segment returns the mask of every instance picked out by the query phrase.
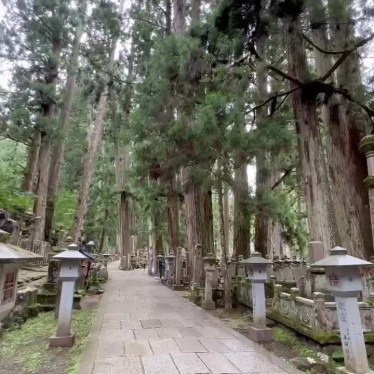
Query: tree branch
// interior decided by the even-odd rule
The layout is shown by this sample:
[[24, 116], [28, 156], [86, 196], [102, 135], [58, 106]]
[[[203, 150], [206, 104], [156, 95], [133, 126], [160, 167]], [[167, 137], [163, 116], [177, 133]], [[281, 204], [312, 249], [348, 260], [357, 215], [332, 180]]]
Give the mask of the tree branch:
[[346, 50], [340, 51], [328, 51], [323, 49], [317, 45], [310, 39], [304, 34], [303, 33], [303, 38], [316, 49], [320, 52], [325, 54], [334, 55], [340, 55], [346, 52]]
[[288, 175], [290, 175], [293, 170], [294, 170], [295, 166], [293, 165], [292, 165], [287, 169], [286, 169], [284, 173], [280, 179], [275, 182], [271, 188], [271, 192], [272, 191], [280, 185]]
[[374, 33], [373, 33], [366, 38], [361, 40], [357, 43], [351, 49], [344, 51], [344, 52], [341, 56], [335, 63], [328, 71], [327, 73], [318, 79], [319, 81], [323, 82], [327, 80], [342, 63], [354, 52], [359, 48], [363, 46], [373, 39], [374, 37]]

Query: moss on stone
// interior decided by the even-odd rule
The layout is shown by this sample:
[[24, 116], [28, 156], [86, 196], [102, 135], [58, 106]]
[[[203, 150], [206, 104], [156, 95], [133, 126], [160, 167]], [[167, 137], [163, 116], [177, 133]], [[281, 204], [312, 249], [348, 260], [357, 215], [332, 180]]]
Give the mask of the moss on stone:
[[365, 178], [363, 182], [365, 187], [368, 188], [374, 188], [374, 176], [367, 176], [369, 177]]
[[374, 135], [368, 135], [363, 138], [360, 143], [360, 150], [362, 153], [366, 153], [372, 151], [374, 151]]

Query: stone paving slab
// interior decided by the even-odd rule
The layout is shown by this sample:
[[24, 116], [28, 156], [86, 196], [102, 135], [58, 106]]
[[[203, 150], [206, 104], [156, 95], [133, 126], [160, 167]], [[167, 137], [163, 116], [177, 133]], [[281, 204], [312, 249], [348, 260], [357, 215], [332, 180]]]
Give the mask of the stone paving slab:
[[181, 295], [160, 284], [159, 279], [150, 277], [142, 270], [124, 272], [118, 269], [119, 262], [108, 264], [109, 279], [95, 318], [93, 326], [80, 362], [78, 374], [201, 374], [205, 373], [236, 374], [299, 374], [300, 372], [293, 368], [242, 335], [226, 326], [218, 319], [184, 299]]

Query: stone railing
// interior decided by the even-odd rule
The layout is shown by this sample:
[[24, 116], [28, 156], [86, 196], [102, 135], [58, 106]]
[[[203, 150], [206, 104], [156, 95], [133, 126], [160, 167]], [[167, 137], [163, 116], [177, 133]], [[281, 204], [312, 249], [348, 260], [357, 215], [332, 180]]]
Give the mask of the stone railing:
[[[316, 341], [321, 344], [340, 343], [338, 321], [335, 302], [328, 302], [324, 300], [325, 294], [318, 292], [313, 292], [313, 299], [299, 297], [300, 293], [298, 288], [292, 288], [289, 293], [283, 292], [283, 286], [269, 282], [266, 288], [267, 298], [267, 317], [288, 327]], [[374, 306], [364, 302], [360, 302], [359, 307], [362, 325], [365, 335], [366, 342], [374, 342]], [[238, 298], [240, 303], [252, 308], [251, 282], [247, 279], [243, 280], [238, 280]], [[273, 292], [273, 297], [269, 296]]]
[[34, 241], [32, 248], [31, 247], [31, 243], [30, 239], [21, 239], [19, 242], [19, 246], [24, 249], [26, 250], [30, 250], [35, 253], [40, 255], [44, 258], [42, 260], [34, 261], [33, 264], [36, 265], [41, 265], [39, 266], [47, 265], [49, 261], [49, 255], [52, 251], [52, 247], [50, 243], [43, 241]]

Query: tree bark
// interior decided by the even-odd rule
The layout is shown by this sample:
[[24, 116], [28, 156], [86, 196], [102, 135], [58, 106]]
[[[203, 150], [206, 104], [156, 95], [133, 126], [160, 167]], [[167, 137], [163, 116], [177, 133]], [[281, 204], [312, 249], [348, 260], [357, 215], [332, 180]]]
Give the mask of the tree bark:
[[[35, 233], [34, 239], [37, 241], [43, 241], [45, 231], [46, 209], [50, 165], [51, 163], [51, 149], [52, 145], [51, 140], [51, 135], [44, 128], [41, 132], [41, 141], [38, 164], [39, 166], [36, 196], [34, 203], [34, 215], [40, 218], [39, 224]], [[55, 92], [58, 75], [61, 50], [62, 47], [60, 38], [56, 38], [52, 43], [52, 56], [49, 61], [49, 71], [45, 84], [52, 87], [52, 91]], [[49, 122], [53, 121], [55, 114], [55, 104], [52, 98], [47, 98], [48, 102], [42, 104], [43, 118]]]
[[[100, 94], [96, 112], [96, 116], [90, 136], [88, 151], [84, 163], [83, 173], [78, 196], [77, 207], [75, 215], [74, 224], [72, 230], [72, 235], [74, 242], [77, 242], [79, 238], [83, 235], [84, 220], [87, 208], [89, 193], [95, 170], [97, 152], [101, 143], [104, 125], [104, 118], [107, 106], [107, 100], [109, 92], [109, 81], [108, 81]], [[119, 37], [118, 35], [113, 38], [108, 63], [108, 71], [113, 72], [116, 48]], [[119, 14], [122, 16], [124, 7], [124, 0], [121, 0], [119, 10]]]
[[174, 0], [173, 6], [174, 5], [173, 9], [174, 13], [173, 30], [176, 35], [183, 35], [185, 32], [186, 27], [185, 18], [185, 0]]
[[219, 216], [220, 238], [222, 252], [221, 267], [222, 275], [224, 279], [225, 291], [225, 310], [232, 310], [231, 291], [231, 279], [229, 278], [228, 263], [228, 251], [226, 235], [225, 224], [224, 210], [222, 177], [223, 169], [222, 165], [222, 161], [220, 158], [217, 163], [218, 175], [217, 185], [218, 199]]
[[[270, 236], [269, 226], [270, 216], [268, 210], [268, 197], [270, 190], [270, 174], [269, 151], [264, 147], [259, 147], [256, 152], [256, 202], [255, 233], [255, 250], [260, 253], [264, 257], [268, 255], [269, 248], [267, 246]], [[267, 96], [267, 76], [263, 59], [256, 64], [256, 76], [257, 90], [256, 95], [258, 104], [262, 103]], [[256, 125], [257, 129], [261, 134], [262, 129], [266, 123], [266, 106], [261, 106], [256, 111]], [[260, 56], [265, 56], [266, 42], [265, 37], [261, 37], [256, 44], [257, 50]]]
[[80, 8], [79, 24], [77, 26], [74, 38], [72, 51], [69, 65], [69, 69], [64, 92], [64, 96], [60, 116], [59, 131], [60, 135], [53, 147], [49, 177], [47, 200], [47, 205], [45, 229], [45, 240], [49, 241], [52, 228], [55, 205], [56, 196], [59, 184], [63, 157], [65, 148], [64, 136], [69, 126], [70, 115], [75, 93], [77, 69], [80, 47], [80, 42], [83, 32], [83, 19], [86, 12], [87, 0], [84, 0]]
[[[370, 217], [368, 192], [362, 181], [367, 177], [367, 169], [365, 155], [361, 154], [359, 148], [359, 142], [366, 133], [366, 117], [359, 108], [341, 99], [335, 98], [328, 104], [329, 116], [328, 127], [329, 133], [328, 160], [329, 170], [332, 182], [331, 187], [338, 232], [338, 244], [348, 249], [349, 253], [357, 257], [369, 259], [373, 252], [373, 242]], [[350, 47], [354, 41], [354, 28], [350, 13], [351, 5], [339, 0], [329, 0], [329, 6], [333, 9], [340, 9], [339, 16], [329, 15], [332, 19], [331, 36], [334, 50], [344, 50]], [[337, 71], [337, 85], [356, 95], [363, 91], [358, 52], [355, 52], [340, 65]]]
[[37, 178], [38, 170], [39, 153], [40, 149], [41, 141], [41, 134], [40, 129], [34, 128], [31, 143], [28, 148], [27, 166], [26, 164], [24, 179], [21, 190], [25, 192], [30, 192], [34, 191], [34, 186]]
[[109, 209], [107, 208], [105, 208], [104, 218], [103, 223], [101, 236], [98, 251], [101, 255], [102, 254], [104, 249], [108, 226], [109, 213]]
[[169, 247], [174, 255], [176, 257], [176, 249], [180, 246], [179, 231], [179, 208], [178, 195], [175, 184], [175, 180], [171, 180], [168, 188], [167, 197], [167, 207], [168, 229], [168, 237]]
[[[303, 176], [304, 192], [307, 208], [308, 223], [311, 240], [316, 241], [322, 241], [326, 251], [330, 246], [330, 231], [327, 204], [328, 206], [328, 196], [326, 182], [326, 175], [324, 175], [324, 166], [323, 153], [321, 149], [321, 137], [318, 124], [316, 105], [314, 102], [307, 101], [303, 98], [301, 89], [297, 89], [292, 94], [292, 102], [296, 125], [296, 131], [298, 135], [298, 141], [301, 171]], [[299, 16], [287, 16], [284, 22], [288, 53], [288, 71], [289, 75], [303, 81], [308, 81], [309, 73], [307, 65], [303, 35]], [[291, 89], [298, 87], [295, 82], [290, 82]]]

